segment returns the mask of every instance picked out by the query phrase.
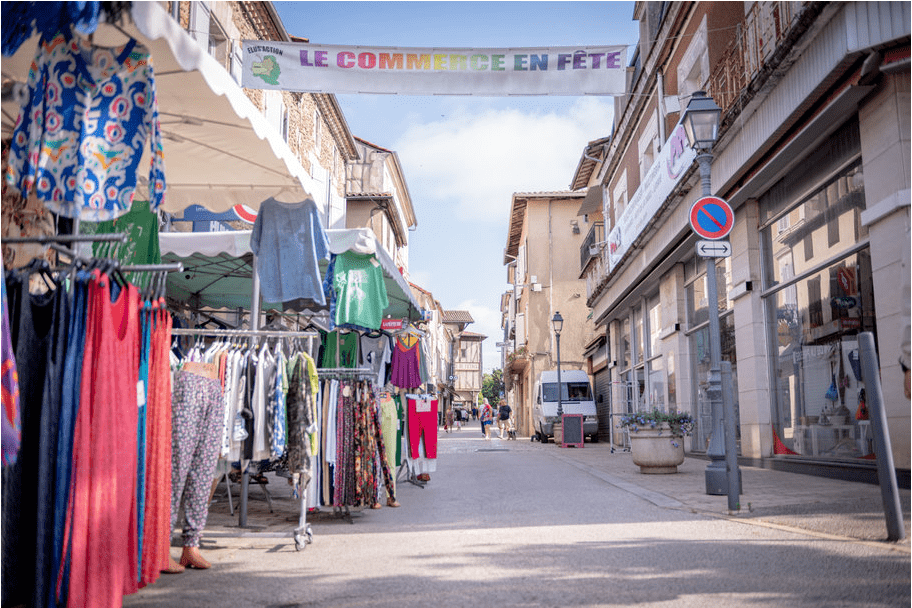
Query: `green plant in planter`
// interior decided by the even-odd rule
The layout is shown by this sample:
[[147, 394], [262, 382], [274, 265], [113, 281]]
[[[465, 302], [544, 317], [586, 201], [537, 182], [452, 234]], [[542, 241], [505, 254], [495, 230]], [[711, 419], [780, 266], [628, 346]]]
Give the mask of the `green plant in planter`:
[[628, 428], [630, 432], [636, 432], [640, 430], [659, 430], [663, 423], [668, 423], [672, 436], [686, 436], [691, 434], [694, 424], [693, 418], [689, 413], [681, 412], [664, 412], [654, 408], [651, 412], [639, 412], [619, 418], [618, 428]]

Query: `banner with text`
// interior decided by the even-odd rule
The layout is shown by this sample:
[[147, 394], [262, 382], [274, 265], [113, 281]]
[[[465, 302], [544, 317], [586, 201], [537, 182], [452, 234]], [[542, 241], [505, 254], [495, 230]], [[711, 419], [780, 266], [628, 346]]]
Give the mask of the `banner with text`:
[[679, 122], [642, 180], [640, 185], [628, 202], [616, 224], [610, 232], [607, 240], [608, 254], [608, 272], [612, 271], [663, 206], [666, 200], [683, 177], [696, 158], [696, 151], [689, 145], [683, 125]]
[[245, 40], [242, 85], [246, 88], [341, 94], [469, 95], [488, 96], [535, 95], [621, 95], [625, 94], [626, 46], [522, 48], [516, 49], [454, 49], [345, 46]]

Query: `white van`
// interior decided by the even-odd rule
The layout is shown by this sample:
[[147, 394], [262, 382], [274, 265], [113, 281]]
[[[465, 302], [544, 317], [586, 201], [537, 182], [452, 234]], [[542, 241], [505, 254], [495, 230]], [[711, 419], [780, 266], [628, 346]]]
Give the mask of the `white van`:
[[[596, 407], [588, 374], [582, 370], [561, 370], [561, 406], [564, 414], [583, 414], [583, 434], [590, 437], [593, 442], [598, 441], [598, 420]], [[532, 415], [537, 437], [544, 443], [553, 437], [553, 424], [557, 422], [558, 398], [557, 371], [542, 371], [536, 384]]]

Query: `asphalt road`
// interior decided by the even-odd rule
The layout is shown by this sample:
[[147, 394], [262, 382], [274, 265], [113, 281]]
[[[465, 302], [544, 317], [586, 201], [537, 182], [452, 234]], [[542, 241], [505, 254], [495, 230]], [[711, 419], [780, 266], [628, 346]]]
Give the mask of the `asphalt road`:
[[[873, 607], [910, 605], [910, 554], [887, 545], [806, 534], [798, 530], [758, 525], [660, 505], [599, 478], [562, 458], [559, 447], [527, 441], [485, 441], [472, 426], [457, 433], [441, 434], [437, 471], [424, 489], [400, 480], [398, 494], [402, 507], [356, 512], [350, 521], [324, 515], [311, 517], [315, 542], [298, 552], [286, 532], [270, 532], [274, 527], [242, 536], [227, 534], [207, 536], [202, 550], [213, 563], [213, 569], [164, 576], [157, 583], [124, 600], [125, 607], [320, 607], [655, 606]], [[297, 519], [294, 510], [273, 516], [291, 523]]]

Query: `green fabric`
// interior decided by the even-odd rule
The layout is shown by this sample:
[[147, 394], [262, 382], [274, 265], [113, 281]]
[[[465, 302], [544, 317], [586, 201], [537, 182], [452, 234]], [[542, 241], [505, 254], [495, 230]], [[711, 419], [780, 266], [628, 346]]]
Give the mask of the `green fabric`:
[[[161, 254], [159, 246], [159, 222], [157, 214], [150, 211], [149, 201], [134, 201], [128, 212], [114, 220], [99, 222], [80, 222], [80, 234], [107, 234], [123, 232], [127, 234], [127, 243], [100, 242], [93, 245], [93, 255], [96, 257], [116, 259], [123, 265], [161, 264]], [[135, 285], [145, 287], [148, 280], [152, 277], [154, 273], [125, 273], [126, 278]]]
[[389, 301], [382, 268], [373, 255], [364, 255], [349, 251], [336, 256], [334, 266], [333, 286], [336, 293], [335, 325], [349, 324], [372, 329], [380, 329], [383, 313], [389, 305]]
[[338, 329], [326, 335], [324, 342], [324, 349], [323, 356], [321, 360], [320, 368], [355, 368], [357, 365], [358, 343], [358, 334], [355, 332], [349, 332], [343, 333]]

